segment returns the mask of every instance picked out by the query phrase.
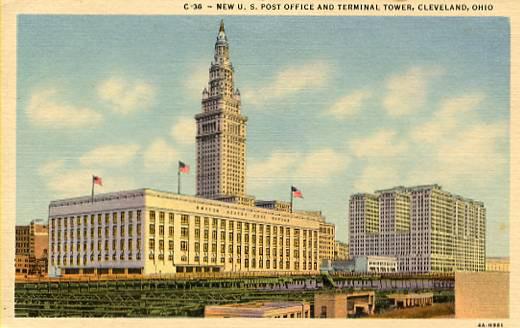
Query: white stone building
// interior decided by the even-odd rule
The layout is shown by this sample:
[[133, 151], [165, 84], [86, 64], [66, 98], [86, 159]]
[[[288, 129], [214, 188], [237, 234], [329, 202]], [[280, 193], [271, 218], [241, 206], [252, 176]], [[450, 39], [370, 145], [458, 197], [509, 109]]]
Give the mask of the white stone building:
[[408, 272], [485, 271], [485, 231], [486, 211], [483, 203], [452, 194], [443, 190], [437, 185], [401, 187], [378, 191], [374, 194], [355, 194], [350, 197], [349, 212], [350, 256], [395, 256], [398, 261], [398, 270]]

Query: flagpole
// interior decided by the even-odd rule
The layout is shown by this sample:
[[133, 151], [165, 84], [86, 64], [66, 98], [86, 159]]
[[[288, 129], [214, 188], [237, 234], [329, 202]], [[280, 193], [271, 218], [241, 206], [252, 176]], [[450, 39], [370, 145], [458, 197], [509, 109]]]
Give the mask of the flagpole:
[[180, 194], [181, 190], [181, 185], [180, 174], [181, 176], [180, 172], [180, 168], [178, 168], [178, 194]]
[[293, 212], [293, 188], [291, 185], [290, 201], [290, 210], [292, 214]]
[[92, 184], [91, 199], [92, 204], [94, 201], [94, 176], [92, 176]]

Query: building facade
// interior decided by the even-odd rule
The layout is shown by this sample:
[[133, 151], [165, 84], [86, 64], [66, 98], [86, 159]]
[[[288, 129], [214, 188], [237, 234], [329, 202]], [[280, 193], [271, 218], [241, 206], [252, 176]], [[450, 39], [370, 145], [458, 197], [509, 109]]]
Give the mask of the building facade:
[[41, 220], [34, 220], [28, 225], [17, 225], [15, 228], [15, 270], [16, 274], [32, 275], [39, 274], [45, 274], [47, 271], [47, 266], [48, 246], [49, 242], [48, 237], [48, 226], [41, 223]]
[[320, 235], [319, 246], [320, 258], [323, 260], [334, 260], [335, 244], [335, 239], [336, 235], [335, 230], [335, 225], [324, 221], [320, 225]]
[[355, 194], [350, 197], [349, 212], [350, 256], [372, 255], [377, 256], [390, 256], [398, 258], [398, 271], [412, 272], [485, 271], [485, 233], [486, 211], [483, 203], [446, 192], [438, 185], [406, 187], [399, 187], [378, 191], [374, 194]]
[[353, 269], [354, 272], [367, 273], [393, 273], [397, 272], [397, 260], [395, 257], [381, 256], [358, 256], [351, 260]]
[[65, 274], [159, 274], [182, 272], [249, 272], [253, 271], [290, 272], [318, 272], [319, 254], [318, 250], [320, 229], [323, 218], [317, 216], [264, 209], [256, 207], [146, 189], [96, 195], [93, 203], [88, 196], [51, 202], [49, 223], [50, 245], [49, 273], [54, 275]]
[[372, 315], [375, 311], [375, 291], [355, 291], [348, 293], [314, 293], [314, 318], [341, 318], [343, 319], [363, 315]]
[[509, 257], [487, 257], [486, 260], [486, 271], [505, 272], [509, 272]]
[[344, 261], [349, 259], [349, 245], [346, 243], [336, 240], [335, 243], [334, 257], [334, 261]]
[[223, 22], [222, 21], [215, 46], [214, 59], [210, 67], [208, 88], [204, 88], [202, 95], [202, 112], [196, 115], [197, 134], [196, 138], [197, 150], [197, 181], [196, 186], [197, 196], [208, 198], [253, 205], [255, 200], [245, 195], [246, 145], [246, 126], [247, 118], [241, 114], [241, 106], [240, 91], [234, 87], [234, 69], [230, 60], [229, 45]]

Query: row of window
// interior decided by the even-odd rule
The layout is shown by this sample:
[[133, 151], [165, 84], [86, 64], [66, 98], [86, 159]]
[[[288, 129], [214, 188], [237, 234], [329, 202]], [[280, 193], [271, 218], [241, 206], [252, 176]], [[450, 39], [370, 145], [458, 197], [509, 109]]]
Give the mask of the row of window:
[[[134, 211], [122, 211], [118, 212], [113, 212], [92, 214], [88, 215], [78, 216], [52, 218], [50, 220], [50, 225], [51, 229], [72, 226], [81, 226], [86, 227], [89, 223], [92, 227], [97, 223], [98, 226], [102, 225], [119, 224], [124, 225], [127, 219], [129, 223], [133, 222], [134, 218]], [[135, 213], [135, 218], [137, 222], [141, 222], [141, 210], [137, 210]]]

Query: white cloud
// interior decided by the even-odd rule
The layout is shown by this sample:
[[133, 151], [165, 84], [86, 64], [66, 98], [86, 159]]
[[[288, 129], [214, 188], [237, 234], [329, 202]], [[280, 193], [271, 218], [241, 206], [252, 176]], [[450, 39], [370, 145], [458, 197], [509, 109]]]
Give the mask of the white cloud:
[[428, 91], [428, 85], [431, 79], [442, 74], [442, 69], [436, 68], [412, 67], [402, 75], [395, 75], [389, 78], [386, 83], [386, 94], [383, 100], [383, 105], [389, 115], [394, 116], [400, 116], [409, 114], [421, 108], [425, 103]]
[[400, 174], [398, 167], [389, 163], [382, 164], [373, 164], [365, 165], [362, 170], [360, 175], [356, 179], [353, 184], [354, 188], [354, 192], [366, 192], [371, 193], [377, 190], [391, 187], [399, 185], [401, 181]]
[[329, 148], [322, 149], [312, 152], [303, 154], [303, 159], [296, 168], [295, 175], [303, 179], [314, 180], [326, 180], [332, 177], [339, 175], [347, 165], [349, 161], [346, 156], [335, 151]]
[[90, 195], [92, 184], [92, 175], [97, 175], [102, 177], [103, 181], [103, 186], [96, 186], [96, 193], [103, 193], [116, 191], [135, 188], [135, 183], [133, 179], [119, 175], [107, 175], [105, 171], [97, 169], [85, 168], [69, 169], [65, 167], [63, 160], [45, 162], [39, 169], [39, 174], [43, 178], [48, 189], [53, 193], [55, 197], [73, 197]]
[[339, 119], [343, 119], [354, 116], [359, 113], [361, 109], [364, 102], [371, 97], [371, 93], [366, 90], [357, 90], [353, 92], [338, 99], [325, 113]]
[[436, 153], [438, 164], [438, 171], [443, 173], [441, 178], [449, 183], [471, 181], [481, 186], [492, 182], [496, 176], [504, 172], [506, 168], [507, 156], [501, 147], [507, 137], [507, 125], [503, 122], [496, 122], [492, 123], [481, 123], [475, 124], [456, 134], [448, 140], [444, 140], [437, 145]]
[[40, 167], [38, 171], [41, 176], [50, 176], [60, 171], [64, 168], [65, 164], [65, 160], [53, 160], [45, 163], [41, 166]]
[[153, 103], [155, 96], [155, 88], [150, 84], [146, 82], [137, 80], [131, 81], [118, 77], [112, 77], [100, 83], [97, 88], [98, 96], [111, 105], [113, 111], [123, 114], [128, 114], [137, 110], [147, 109]]
[[202, 94], [203, 89], [207, 87], [209, 79], [209, 69], [206, 62], [196, 65], [190, 68], [190, 74], [186, 78], [184, 85], [187, 92], [191, 95], [200, 98]]
[[470, 93], [463, 96], [448, 99], [443, 102], [437, 112], [432, 116], [431, 120], [410, 131], [410, 138], [421, 151], [416, 153], [423, 159], [424, 164], [416, 167], [408, 174], [408, 180], [413, 183], [420, 182], [426, 177], [442, 184], [447, 188], [454, 188], [459, 184], [480, 188], [494, 182], [497, 178], [506, 172], [508, 159], [505, 144], [507, 140], [507, 124], [503, 121], [486, 122], [476, 116], [475, 109], [484, 105], [485, 96], [480, 93]]
[[178, 121], [173, 125], [171, 129], [170, 134], [177, 142], [181, 144], [190, 145], [195, 143], [196, 131], [196, 124], [194, 118], [190, 117], [183, 117], [178, 119]]
[[140, 146], [135, 144], [129, 144], [125, 145], [106, 145], [100, 146], [92, 150], [80, 157], [79, 161], [82, 165], [87, 166], [123, 166], [129, 163], [135, 156], [139, 150]]
[[161, 138], [157, 138], [151, 143], [144, 153], [144, 164], [145, 168], [150, 170], [157, 171], [165, 171], [171, 168], [174, 163], [175, 163], [177, 154], [176, 150], [168, 144], [165, 140]]
[[248, 175], [251, 179], [266, 180], [282, 178], [290, 178], [293, 174], [291, 170], [301, 158], [301, 153], [293, 153], [278, 151], [274, 151], [269, 157], [263, 160], [253, 160], [251, 164], [248, 167]]
[[278, 73], [274, 79], [266, 85], [258, 87], [253, 90], [246, 90], [244, 97], [249, 103], [258, 104], [270, 100], [274, 100], [294, 94], [307, 89], [320, 88], [328, 81], [331, 68], [329, 64], [320, 60], [316, 60], [295, 66], [286, 67]]
[[348, 157], [329, 148], [325, 148], [306, 153], [275, 151], [267, 158], [262, 160], [253, 160], [248, 169], [248, 179], [257, 186], [267, 186], [274, 183], [285, 183], [296, 180], [303, 182], [321, 183], [329, 181], [333, 177], [340, 175], [350, 162]]
[[439, 111], [435, 113], [430, 121], [418, 126], [412, 130], [411, 135], [413, 139], [418, 142], [435, 143], [441, 138], [448, 137], [450, 133], [457, 129], [463, 128], [466, 124], [468, 119], [467, 114], [471, 113], [475, 108], [481, 104], [484, 99], [483, 95], [479, 93], [475, 93], [467, 95], [448, 99], [443, 102]]
[[70, 104], [66, 104], [59, 100], [57, 89], [48, 89], [34, 92], [31, 96], [26, 112], [29, 119], [34, 125], [46, 127], [64, 129], [62, 128], [94, 127], [102, 121], [102, 115], [91, 108], [85, 107], [78, 107]]
[[389, 157], [399, 155], [407, 151], [408, 149], [408, 145], [406, 141], [397, 140], [396, 135], [396, 131], [388, 129], [382, 129], [374, 134], [365, 138], [359, 139], [355, 139], [349, 142], [350, 148], [353, 154], [357, 157], [365, 158], [372, 157]]

